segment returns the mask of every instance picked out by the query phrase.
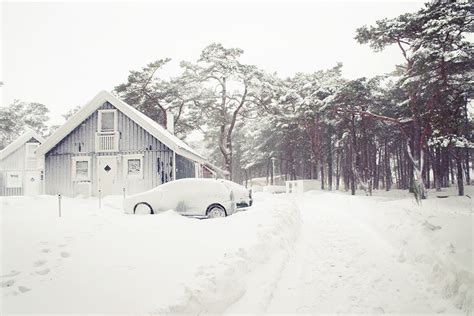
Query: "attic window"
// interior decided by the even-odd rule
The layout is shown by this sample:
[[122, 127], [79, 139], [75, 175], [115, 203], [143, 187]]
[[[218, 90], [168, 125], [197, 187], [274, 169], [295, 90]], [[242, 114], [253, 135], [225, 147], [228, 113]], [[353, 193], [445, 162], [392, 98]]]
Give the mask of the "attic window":
[[36, 149], [38, 148], [39, 144], [37, 143], [27, 143], [26, 146], [26, 157], [29, 158], [36, 158]]
[[39, 145], [38, 143], [26, 143], [25, 148], [26, 153], [25, 154], [25, 160], [26, 158], [25, 165], [26, 169], [31, 170], [36, 169], [36, 151]]
[[117, 121], [116, 110], [99, 110], [98, 115], [98, 131], [101, 132], [113, 132], [117, 130]]

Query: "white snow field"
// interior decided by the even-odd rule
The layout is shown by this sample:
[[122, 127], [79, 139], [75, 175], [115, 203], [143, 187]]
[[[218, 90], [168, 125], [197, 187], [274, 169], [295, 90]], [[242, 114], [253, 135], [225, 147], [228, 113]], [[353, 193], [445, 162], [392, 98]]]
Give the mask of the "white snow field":
[[[120, 197], [105, 197], [99, 210], [97, 199], [62, 199], [62, 218], [58, 217], [58, 199], [52, 196], [2, 198], [1, 203], [1, 314], [18, 313], [157, 313], [239, 313], [354, 313], [471, 314], [474, 282], [472, 255], [473, 206], [471, 198], [454, 196], [454, 190], [448, 190], [449, 198], [439, 199], [433, 191], [420, 207], [407, 194], [395, 191], [370, 197], [314, 191], [299, 195], [256, 193], [254, 207], [225, 218], [202, 220], [183, 217], [172, 211], [154, 215], [129, 215], [122, 213]], [[472, 186], [466, 190], [473, 197]]]

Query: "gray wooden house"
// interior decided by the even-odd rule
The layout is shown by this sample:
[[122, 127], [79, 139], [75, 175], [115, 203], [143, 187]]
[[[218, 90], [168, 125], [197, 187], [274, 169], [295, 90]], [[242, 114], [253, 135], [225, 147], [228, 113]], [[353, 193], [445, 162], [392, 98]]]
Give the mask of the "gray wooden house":
[[27, 128], [24, 133], [0, 152], [0, 196], [30, 195], [35, 195], [40, 193], [41, 187], [41, 173], [36, 156], [36, 151], [38, 147], [45, 140], [41, 136], [32, 130]]
[[156, 122], [108, 92], [103, 91], [75, 114], [37, 149], [44, 168], [44, 193], [49, 194], [60, 194], [66, 196], [90, 196], [118, 194], [133, 194], [147, 190], [174, 179], [198, 177], [215, 172], [205, 159], [185, 143]]

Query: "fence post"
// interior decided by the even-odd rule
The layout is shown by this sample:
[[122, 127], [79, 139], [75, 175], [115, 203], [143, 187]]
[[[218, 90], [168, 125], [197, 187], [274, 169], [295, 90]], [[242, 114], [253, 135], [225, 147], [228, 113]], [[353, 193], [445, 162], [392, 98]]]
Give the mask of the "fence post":
[[126, 196], [126, 190], [124, 186], [123, 188], [123, 197], [125, 200]]
[[61, 194], [58, 194], [58, 203], [59, 213], [59, 217], [61, 217], [61, 201], [62, 197]]
[[99, 196], [99, 208], [101, 208], [101, 191], [99, 188], [98, 192]]

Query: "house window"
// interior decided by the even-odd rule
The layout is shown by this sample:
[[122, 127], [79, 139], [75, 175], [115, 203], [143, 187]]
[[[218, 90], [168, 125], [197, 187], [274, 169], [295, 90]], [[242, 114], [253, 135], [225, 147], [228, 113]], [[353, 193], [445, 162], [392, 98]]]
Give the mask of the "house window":
[[119, 147], [119, 133], [117, 130], [117, 110], [98, 110], [98, 130], [95, 136], [95, 148], [97, 152], [113, 152], [118, 151]]
[[6, 180], [6, 187], [9, 188], [21, 188], [22, 186], [22, 174], [19, 172], [7, 172], [6, 175], [7, 179]]
[[25, 162], [27, 171], [28, 170], [36, 169], [36, 149], [38, 148], [39, 144], [37, 143], [26, 143], [25, 148], [25, 157], [26, 161]]
[[27, 143], [26, 146], [26, 156], [27, 158], [31, 158], [35, 159], [36, 157], [36, 149], [38, 148], [39, 144], [37, 143]]
[[84, 156], [86, 157], [73, 157], [72, 160], [72, 177], [73, 181], [89, 181], [90, 179], [90, 157]]
[[88, 177], [88, 173], [89, 169], [88, 161], [76, 161], [76, 178], [80, 178], [85, 179]]
[[143, 178], [143, 155], [125, 155], [124, 158], [124, 176], [127, 178]]
[[117, 121], [116, 110], [99, 110], [98, 115], [98, 131], [101, 132], [113, 132], [117, 130]]
[[141, 160], [139, 159], [128, 159], [128, 175], [137, 175], [140, 173], [141, 169]]

